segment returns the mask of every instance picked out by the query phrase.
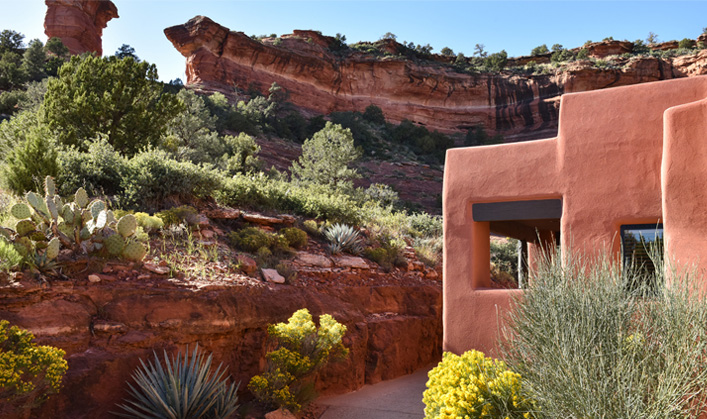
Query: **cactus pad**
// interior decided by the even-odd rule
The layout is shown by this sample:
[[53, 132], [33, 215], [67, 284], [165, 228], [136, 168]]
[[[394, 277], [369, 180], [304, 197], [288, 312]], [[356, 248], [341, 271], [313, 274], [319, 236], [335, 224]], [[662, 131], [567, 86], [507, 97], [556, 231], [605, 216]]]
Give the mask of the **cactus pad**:
[[118, 222], [117, 227], [118, 232], [124, 237], [128, 237], [134, 234], [136, 230], [137, 226], [137, 221], [134, 215], [130, 214], [127, 214], [121, 218]]
[[18, 235], [21, 236], [26, 236], [35, 231], [36, 231], [36, 224], [33, 222], [29, 220], [20, 220], [16, 225], [15, 229]]
[[107, 222], [107, 213], [105, 209], [103, 209], [98, 213], [96, 217], [94, 217], [95, 223], [95, 229], [102, 229], [106, 226]]
[[47, 238], [44, 233], [43, 233], [40, 231], [32, 231], [27, 237], [34, 241], [45, 241], [48, 239]]
[[45, 252], [45, 256], [49, 259], [54, 259], [59, 255], [60, 247], [60, 243], [59, 239], [55, 237], [51, 240], [49, 242]]
[[45, 194], [49, 196], [53, 196], [56, 194], [56, 190], [55, 183], [52, 177], [50, 176], [46, 176], [45, 181]]
[[75, 202], [80, 208], [84, 208], [88, 205], [89, 201], [88, 195], [84, 188], [81, 187], [76, 191], [75, 196]]
[[112, 256], [119, 256], [123, 251], [125, 247], [125, 241], [120, 234], [115, 234], [110, 236], [104, 240], [104, 246], [108, 253]]
[[16, 203], [11, 209], [11, 213], [15, 218], [19, 219], [23, 219], [30, 218], [31, 216], [31, 211], [29, 207], [25, 204], [23, 203]]
[[40, 196], [33, 192], [28, 192], [25, 197], [30, 205], [37, 211], [40, 211], [43, 206], [43, 203], [40, 197]]
[[106, 209], [106, 206], [104, 202], [100, 200], [96, 200], [91, 203], [90, 208], [91, 214], [94, 219], [95, 219], [99, 216], [100, 212]]
[[88, 228], [85, 227], [80, 230], [79, 236], [81, 240], [86, 240], [91, 237], [91, 233]]
[[128, 243], [123, 250], [122, 255], [124, 258], [135, 261], [140, 261], [146, 256], [147, 251], [144, 245], [139, 242], [133, 241]]
[[53, 198], [54, 197], [51, 197], [47, 196], [45, 201], [46, 207], [48, 211], [48, 215], [54, 220], [57, 220], [58, 216], [59, 216], [57, 207]]

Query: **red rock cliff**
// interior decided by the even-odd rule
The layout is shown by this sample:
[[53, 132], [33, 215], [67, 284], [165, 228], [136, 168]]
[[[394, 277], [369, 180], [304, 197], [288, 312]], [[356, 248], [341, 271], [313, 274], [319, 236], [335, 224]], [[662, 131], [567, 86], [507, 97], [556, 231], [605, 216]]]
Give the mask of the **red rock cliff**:
[[119, 17], [114, 3], [109, 0], [44, 0], [48, 8], [45, 17], [45, 34], [49, 37], [59, 37], [68, 48], [71, 54], [78, 54], [86, 52], [95, 52], [102, 56], [102, 30], [106, 27], [109, 20]]
[[[460, 131], [482, 123], [489, 131], [503, 134], [507, 140], [521, 140], [553, 136], [557, 127], [557, 99], [562, 93], [590, 90], [707, 73], [707, 51], [703, 51], [689, 59], [625, 58], [619, 67], [598, 68], [589, 61], [579, 61], [548, 75], [484, 74], [461, 73], [441, 63], [442, 59], [423, 62], [394, 57], [376, 57], [357, 52], [339, 56], [328, 49], [334, 38], [323, 36], [313, 31], [297, 31], [278, 40], [266, 39], [262, 42], [252, 39], [241, 32], [233, 32], [205, 17], [197, 16], [184, 24], [165, 29], [166, 36], [187, 60], [187, 84], [198, 84], [207, 89], [231, 89], [235, 86], [245, 89], [252, 86], [264, 92], [275, 81], [289, 92], [289, 100], [299, 107], [326, 114], [335, 111], [361, 111], [370, 104], [379, 105], [389, 120], [398, 122], [407, 119], [444, 132]], [[591, 45], [592, 56], [602, 56], [608, 53], [626, 51], [630, 44], [622, 41], [608, 41]], [[392, 41], [386, 48], [396, 49], [396, 43]]]

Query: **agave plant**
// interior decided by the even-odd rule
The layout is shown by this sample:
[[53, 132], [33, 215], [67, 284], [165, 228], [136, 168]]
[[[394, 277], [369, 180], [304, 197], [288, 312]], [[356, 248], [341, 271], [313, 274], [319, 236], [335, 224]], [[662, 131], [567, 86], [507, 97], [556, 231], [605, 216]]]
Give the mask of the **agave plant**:
[[176, 357], [170, 359], [164, 351], [164, 366], [155, 352], [154, 363], [141, 361], [141, 367], [136, 370], [132, 376], [138, 386], [128, 383], [133, 400], [126, 400], [127, 404], [118, 405], [126, 412], [114, 412], [121, 417], [150, 419], [154, 418], [183, 419], [210, 418], [222, 419], [230, 417], [238, 409], [237, 386], [233, 382], [229, 385], [224, 377], [225, 371], [221, 363], [212, 374], [211, 370], [212, 354], [206, 358], [197, 345], [190, 356], [188, 348], [182, 357], [181, 350]]
[[360, 254], [362, 251], [361, 238], [359, 232], [349, 225], [337, 223], [327, 228], [324, 233], [326, 238], [330, 242], [329, 247], [330, 254], [337, 254], [343, 252], [348, 252], [352, 254]]

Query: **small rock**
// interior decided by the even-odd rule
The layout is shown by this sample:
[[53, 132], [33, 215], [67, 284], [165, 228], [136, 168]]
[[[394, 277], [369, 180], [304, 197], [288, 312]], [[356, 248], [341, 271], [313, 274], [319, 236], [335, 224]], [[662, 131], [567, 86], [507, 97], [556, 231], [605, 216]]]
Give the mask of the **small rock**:
[[206, 229], [199, 232], [203, 239], [212, 239], [215, 235], [215, 233], [211, 230]]
[[165, 266], [160, 266], [153, 263], [147, 262], [143, 265], [146, 270], [161, 275], [165, 275], [169, 273], [170, 272], [170, 268]]
[[180, 327], [183, 323], [181, 319], [169, 319], [159, 323], [159, 326], [163, 328], [175, 328]]
[[198, 214], [196, 218], [196, 224], [201, 227], [206, 227], [210, 226], [210, 224], [209, 220], [206, 216], [202, 214]]
[[242, 213], [243, 219], [249, 222], [266, 226], [280, 224], [284, 223], [284, 220], [278, 217], [269, 217], [261, 214], [249, 213]]
[[149, 274], [142, 274], [137, 276], [137, 280], [147, 280], [152, 278], [153, 277]]
[[241, 212], [237, 209], [223, 208], [214, 209], [206, 212], [207, 216], [212, 219], [237, 219], [241, 216]]
[[428, 279], [437, 279], [439, 275], [438, 274], [435, 270], [431, 269], [426, 273], [425, 277]]
[[360, 257], [350, 256], [339, 256], [333, 258], [334, 262], [337, 267], [348, 268], [365, 269], [369, 269], [369, 265], [367, 263], [364, 259]]
[[101, 281], [101, 279], [98, 275], [94, 274], [92, 274], [88, 276], [88, 281], [93, 283], [97, 283]]
[[251, 275], [255, 273], [257, 269], [257, 262], [248, 256], [244, 255], [237, 255], [237, 262], [241, 271], [248, 275]]
[[333, 266], [333, 262], [326, 256], [303, 252], [299, 252], [295, 261], [303, 265], [328, 268]]
[[115, 322], [111, 322], [103, 320], [98, 320], [94, 322], [93, 329], [95, 333], [102, 333], [111, 334], [122, 333], [126, 332], [127, 328], [126, 324]]
[[272, 269], [261, 269], [261, 271], [264, 281], [282, 284], [286, 283], [285, 282], [285, 278], [276, 271], [278, 270]]
[[425, 269], [425, 264], [422, 262], [418, 261], [414, 261], [412, 262], [413, 266], [413, 269], [417, 271], [424, 271]]
[[296, 416], [289, 411], [289, 410], [282, 408], [265, 414], [265, 419], [296, 419]]
[[109, 265], [105, 265], [102, 270], [103, 273], [111, 273], [113, 272], [113, 268]]

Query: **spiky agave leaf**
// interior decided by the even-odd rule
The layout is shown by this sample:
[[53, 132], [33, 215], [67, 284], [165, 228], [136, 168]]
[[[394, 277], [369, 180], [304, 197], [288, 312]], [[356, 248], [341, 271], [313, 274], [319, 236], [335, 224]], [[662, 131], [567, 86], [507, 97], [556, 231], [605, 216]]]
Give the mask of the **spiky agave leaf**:
[[163, 364], [155, 352], [154, 362], [141, 360], [141, 367], [131, 375], [137, 386], [128, 383], [133, 400], [128, 400], [126, 404], [118, 405], [126, 412], [115, 412], [117, 416], [133, 418], [170, 418], [179, 419], [208, 417], [213, 418], [227, 418], [237, 410], [237, 386], [233, 382], [229, 385], [224, 378], [225, 369], [221, 363], [215, 371], [211, 372], [212, 354], [205, 359], [204, 353], [200, 352], [197, 344], [192, 354], [186, 349], [183, 357], [180, 351], [176, 357], [170, 359], [165, 351]]
[[331, 250], [337, 249], [339, 251], [346, 251], [353, 254], [361, 254], [362, 249], [360, 233], [352, 227], [345, 224], [338, 224], [338, 223], [331, 226], [325, 230], [325, 236], [329, 241]]

